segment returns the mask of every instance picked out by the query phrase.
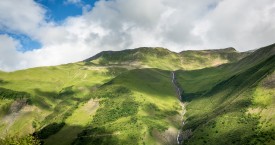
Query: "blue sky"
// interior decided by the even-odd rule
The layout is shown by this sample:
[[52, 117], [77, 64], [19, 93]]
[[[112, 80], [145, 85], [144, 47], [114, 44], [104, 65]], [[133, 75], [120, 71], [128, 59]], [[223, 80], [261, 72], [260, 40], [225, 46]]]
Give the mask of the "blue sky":
[[36, 0], [36, 2], [37, 2], [44, 6], [48, 11], [47, 12], [47, 16], [51, 19], [49, 20], [53, 20], [57, 22], [59, 21], [63, 21], [65, 19], [70, 16], [78, 16], [82, 15], [82, 8], [84, 5], [88, 5], [92, 8], [93, 7], [96, 0], [81, 0], [80, 2], [74, 3], [70, 3], [66, 0]]
[[[71, 3], [66, 0], [34, 0], [38, 3], [42, 5], [46, 10], [46, 15], [47, 21], [51, 21], [57, 23], [62, 23], [66, 18], [70, 17], [81, 16], [83, 11], [83, 7], [88, 5], [91, 10], [94, 5], [94, 3], [98, 0], [82, 0], [80, 1], [76, 0], [76, 2], [75, 3], [71, 2]], [[23, 52], [30, 51], [32, 50], [41, 48], [42, 46], [40, 42], [34, 39], [33, 39], [27, 35], [20, 33], [15, 33], [7, 32], [2, 30], [1, 32], [0, 30], [0, 34], [7, 34], [15, 39], [20, 41], [21, 45], [21, 47], [17, 48], [17, 50]]]
[[32, 50], [41, 48], [42, 46], [40, 42], [31, 38], [27, 35], [25, 35], [21, 33], [12, 33], [1, 30], [0, 31], [0, 35], [6, 34], [7, 35], [8, 35], [13, 38], [19, 41], [20, 41], [21, 46], [17, 48], [17, 51], [23, 52], [30, 51]]
[[8, 34], [15, 39], [20, 41], [21, 45], [21, 47], [18, 47], [17, 50], [23, 52], [30, 51], [32, 50], [41, 48], [41, 46], [42, 46], [40, 42], [33, 39], [26, 35], [22, 34]]

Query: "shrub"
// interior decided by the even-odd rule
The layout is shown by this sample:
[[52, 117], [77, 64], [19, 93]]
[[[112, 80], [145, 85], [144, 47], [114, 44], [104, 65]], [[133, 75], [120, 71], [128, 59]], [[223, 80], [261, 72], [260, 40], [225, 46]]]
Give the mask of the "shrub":
[[9, 99], [15, 99], [13, 100], [17, 99], [30, 98], [30, 94], [25, 92], [16, 91], [8, 89], [2, 88], [0, 88], [0, 98]]
[[27, 136], [20, 137], [16, 136], [11, 137], [9, 136], [3, 139], [0, 139], [0, 144], [3, 145], [40, 145], [40, 141], [38, 139], [31, 135], [27, 135]]

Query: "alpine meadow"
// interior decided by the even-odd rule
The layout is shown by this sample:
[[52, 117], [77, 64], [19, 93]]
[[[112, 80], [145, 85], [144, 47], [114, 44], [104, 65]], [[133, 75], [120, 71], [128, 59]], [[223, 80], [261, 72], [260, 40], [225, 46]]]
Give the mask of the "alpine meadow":
[[275, 145], [275, 0], [0, 0], [0, 145]]
[[89, 144], [93, 145], [106, 144], [118, 145], [125, 144], [271, 144], [275, 144], [275, 115], [274, 111], [275, 105], [275, 44], [252, 51], [246, 52], [238, 52], [233, 48], [215, 50], [185, 51], [176, 53], [164, 48], [141, 48], [119, 51], [105, 51], [83, 61], [58, 66], [40, 67], [17, 71], [0, 73], [1, 117], [0, 128], [1, 144], [25, 143], [29, 144], [62, 145], [72, 144], [76, 145]]

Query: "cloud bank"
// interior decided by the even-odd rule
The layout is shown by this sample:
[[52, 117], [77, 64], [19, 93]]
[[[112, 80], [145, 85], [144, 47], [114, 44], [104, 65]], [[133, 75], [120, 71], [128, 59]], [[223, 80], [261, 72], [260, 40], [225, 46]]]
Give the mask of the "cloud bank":
[[[274, 43], [275, 33], [275, 4], [273, 0], [203, 0], [205, 1], [194, 0], [100, 0], [95, 3], [93, 9], [86, 5], [81, 5], [84, 13], [80, 16], [74, 17], [69, 17], [62, 22], [57, 23], [46, 17], [47, 8], [32, 0], [9, 0], [0, 2], [0, 31], [4, 33], [0, 33], [0, 70], [10, 71], [32, 67], [40, 66], [55, 65], [83, 60], [103, 50], [115, 50], [130, 49], [145, 46], [158, 46], [165, 47], [174, 51], [180, 51], [190, 49], [214, 49], [228, 47], [234, 47], [241, 51], [245, 51]], [[15, 38], [8, 34], [22, 34], [27, 36], [36, 41], [40, 42], [42, 46], [40, 49], [36, 49], [24, 52], [18, 50], [24, 46]], [[68, 0], [67, 3], [71, 3], [80, 4], [81, 0]]]

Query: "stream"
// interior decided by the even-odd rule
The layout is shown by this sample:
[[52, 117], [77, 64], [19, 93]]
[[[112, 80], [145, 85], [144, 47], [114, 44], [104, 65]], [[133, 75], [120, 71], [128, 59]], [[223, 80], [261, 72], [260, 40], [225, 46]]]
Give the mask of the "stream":
[[[177, 96], [180, 101], [182, 107], [183, 113], [181, 115], [185, 114], [184, 113], [184, 107], [181, 101], [182, 99], [180, 87], [178, 86], [175, 78], [175, 74], [176, 73], [172, 72], [172, 82], [176, 90]], [[182, 144], [183, 142], [183, 135], [182, 128], [184, 124], [184, 122], [182, 119], [182, 126], [178, 133], [177, 138], [177, 142], [178, 144]]]

